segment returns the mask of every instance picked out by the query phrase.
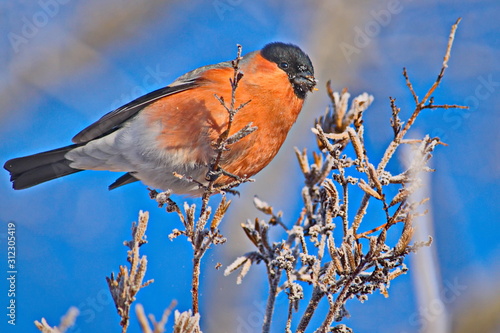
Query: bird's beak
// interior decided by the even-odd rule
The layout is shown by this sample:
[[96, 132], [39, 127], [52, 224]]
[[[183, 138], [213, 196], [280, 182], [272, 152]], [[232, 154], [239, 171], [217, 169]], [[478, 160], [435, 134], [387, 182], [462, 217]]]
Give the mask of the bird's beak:
[[298, 74], [294, 79], [293, 77], [293, 83], [299, 86], [304, 87], [309, 91], [313, 91], [317, 83], [317, 81], [312, 74], [308, 70], [307, 72], [303, 72]]

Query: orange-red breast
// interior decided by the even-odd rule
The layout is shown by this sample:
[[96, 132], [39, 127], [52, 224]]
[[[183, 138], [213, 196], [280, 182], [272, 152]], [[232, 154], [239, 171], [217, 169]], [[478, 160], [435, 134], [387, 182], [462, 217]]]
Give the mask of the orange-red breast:
[[[231, 101], [231, 86], [228, 79], [235, 75], [230, 61], [198, 68], [178, 78], [170, 85], [145, 95], [109, 113], [77, 134], [73, 139], [74, 145], [7, 161], [4, 166], [11, 174], [14, 189], [24, 189], [46, 181], [84, 170], [105, 170], [127, 172], [111, 185], [110, 189], [139, 180], [151, 187], [171, 191], [178, 194], [201, 195], [201, 190], [197, 184], [178, 177], [174, 173], [190, 177], [202, 183], [207, 183], [206, 178], [209, 163], [215, 155], [212, 144], [227, 127], [228, 113], [213, 94], [220, 96], [226, 101]], [[302, 108], [306, 95], [316, 85], [313, 66], [308, 56], [298, 46], [276, 42], [268, 44], [261, 50], [248, 53], [240, 60], [240, 70], [244, 74], [236, 91], [236, 104], [252, 101], [236, 113], [229, 135], [234, 134], [250, 123], [257, 127], [256, 131], [231, 145], [229, 150], [223, 153], [221, 164], [222, 169], [237, 176], [253, 176], [267, 165], [278, 152]], [[230, 177], [220, 176], [215, 183], [222, 184], [232, 181]]]

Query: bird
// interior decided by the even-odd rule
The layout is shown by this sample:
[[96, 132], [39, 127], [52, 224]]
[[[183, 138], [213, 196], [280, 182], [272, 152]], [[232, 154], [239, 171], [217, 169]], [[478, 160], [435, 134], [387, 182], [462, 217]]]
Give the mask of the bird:
[[[207, 174], [209, 166], [215, 155], [213, 144], [221, 135], [228, 125], [228, 112], [221, 104], [221, 100], [230, 102], [232, 95], [230, 80], [234, 75], [233, 62], [227, 61], [195, 69], [177, 78], [172, 84], [144, 95], [108, 113], [73, 137], [71, 145], [33, 155], [11, 159], [3, 167], [10, 172], [12, 185], [15, 190], [25, 189], [47, 181], [85, 170], [106, 170], [126, 173], [109, 186], [110, 190], [140, 180], [147, 186], [182, 195], [201, 196], [203, 191], [199, 184], [207, 184]], [[254, 132], [231, 144], [221, 156], [220, 167], [226, 172], [214, 181], [215, 185], [222, 186], [231, 182], [236, 177], [251, 177], [268, 165], [278, 152], [301, 111], [307, 94], [315, 89], [316, 82], [313, 65], [308, 55], [297, 45], [273, 41], [261, 49], [242, 56], [238, 68], [243, 74], [235, 91], [235, 105], [246, 104], [235, 114], [229, 135], [233, 135], [249, 124], [257, 128]]]

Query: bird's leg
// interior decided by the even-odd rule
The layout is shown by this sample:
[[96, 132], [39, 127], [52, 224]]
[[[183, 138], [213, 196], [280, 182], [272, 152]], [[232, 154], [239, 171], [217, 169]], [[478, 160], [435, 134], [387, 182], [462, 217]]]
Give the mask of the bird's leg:
[[220, 173], [224, 175], [232, 178], [236, 180], [236, 181], [240, 181], [243, 179], [240, 176], [233, 174], [221, 168], [220, 169]]

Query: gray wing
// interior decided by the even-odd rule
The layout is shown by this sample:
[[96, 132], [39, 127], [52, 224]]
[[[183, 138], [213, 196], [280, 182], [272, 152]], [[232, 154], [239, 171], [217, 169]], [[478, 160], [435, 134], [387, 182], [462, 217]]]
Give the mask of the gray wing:
[[106, 114], [97, 121], [79, 132], [72, 140], [75, 143], [85, 143], [97, 138], [104, 136], [118, 129], [128, 120], [132, 118], [146, 106], [164, 97], [196, 87], [199, 83], [195, 79], [181, 83], [165, 87], [149, 93], [132, 101], [117, 109]]
[[[216, 64], [200, 67], [181, 76], [168, 86], [149, 93], [132, 101], [117, 109], [106, 114], [97, 121], [84, 129], [72, 138], [73, 143], [85, 143], [113, 132], [122, 127], [124, 123], [135, 116], [144, 108], [150, 104], [162, 98], [176, 93], [195, 88], [201, 84], [203, 80], [201, 76], [206, 71], [212, 69], [232, 66], [231, 61], [227, 61]], [[257, 51], [249, 53], [241, 61], [245, 61]]]

